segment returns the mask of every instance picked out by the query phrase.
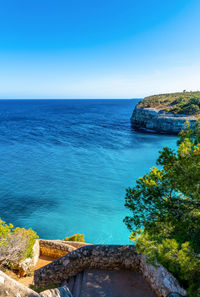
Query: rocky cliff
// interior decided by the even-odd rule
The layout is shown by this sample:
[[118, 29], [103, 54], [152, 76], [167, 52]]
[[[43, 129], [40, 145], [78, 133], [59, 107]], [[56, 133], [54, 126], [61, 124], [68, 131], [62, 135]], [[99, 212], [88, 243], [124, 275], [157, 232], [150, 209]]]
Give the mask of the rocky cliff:
[[185, 121], [189, 121], [191, 126], [195, 126], [196, 118], [193, 116], [189, 116], [181, 114], [176, 115], [172, 113], [167, 112], [153, 108], [140, 108], [136, 106], [136, 107], [133, 112], [131, 119], [132, 126], [137, 129], [141, 129], [146, 130], [160, 132], [160, 133], [177, 134], [184, 128]]

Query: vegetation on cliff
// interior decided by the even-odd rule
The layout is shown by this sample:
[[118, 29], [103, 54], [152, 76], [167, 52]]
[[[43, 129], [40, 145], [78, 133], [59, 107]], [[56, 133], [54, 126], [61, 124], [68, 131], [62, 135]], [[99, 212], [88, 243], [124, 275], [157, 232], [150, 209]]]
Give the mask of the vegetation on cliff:
[[188, 288], [191, 296], [200, 297], [200, 122], [197, 121], [195, 129], [190, 129], [188, 122], [186, 129], [180, 133], [180, 138], [177, 143], [177, 152], [167, 147], [163, 148], [160, 153], [157, 163], [159, 168], [155, 167], [142, 177], [138, 179], [134, 188], [128, 188], [126, 191], [125, 205], [131, 213], [124, 219], [125, 223], [132, 232], [130, 237], [136, 244], [138, 252], [144, 253], [149, 261], [155, 264], [159, 262], [175, 275], [186, 288]]
[[38, 238], [36, 232], [31, 229], [25, 230], [27, 229], [16, 227], [18, 228], [14, 228], [12, 224], [7, 224], [3, 221], [0, 218], [0, 267], [10, 267], [10, 268], [14, 267], [19, 264], [18, 263], [24, 259], [31, 257], [32, 257], [33, 248], [36, 238]]
[[81, 242], [85, 242], [84, 235], [84, 234], [77, 233], [79, 234], [75, 234], [71, 236], [65, 238], [64, 241], [74, 241]]
[[174, 93], [155, 95], [144, 98], [144, 100], [140, 101], [137, 107], [142, 108], [154, 108], [175, 114], [195, 115], [199, 115], [200, 113], [200, 92], [184, 92], [180, 93]]

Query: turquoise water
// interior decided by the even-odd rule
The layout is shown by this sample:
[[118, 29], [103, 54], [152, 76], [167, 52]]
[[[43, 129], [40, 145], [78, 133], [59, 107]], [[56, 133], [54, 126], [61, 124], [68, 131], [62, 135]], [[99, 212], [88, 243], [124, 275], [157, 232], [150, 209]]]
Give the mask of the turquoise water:
[[124, 204], [125, 188], [134, 185], [137, 178], [141, 176], [155, 164], [159, 149], [166, 145], [174, 146], [177, 139], [173, 136], [140, 133], [135, 131], [131, 128], [129, 120], [133, 109], [138, 100], [14, 100], [8, 101], [0, 100], [0, 217], [8, 222], [12, 222], [16, 226], [32, 227], [42, 238], [57, 239], [80, 232], [85, 234], [86, 241], [93, 243], [124, 244], [129, 242], [128, 236], [129, 232], [122, 221], [127, 213]]

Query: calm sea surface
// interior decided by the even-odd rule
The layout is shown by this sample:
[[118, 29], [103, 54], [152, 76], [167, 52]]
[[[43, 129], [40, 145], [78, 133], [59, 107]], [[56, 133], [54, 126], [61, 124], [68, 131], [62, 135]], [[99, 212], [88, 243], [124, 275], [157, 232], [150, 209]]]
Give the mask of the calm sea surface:
[[174, 147], [177, 138], [172, 136], [138, 133], [131, 128], [129, 120], [134, 107], [139, 100], [4, 100], [0, 100], [0, 218], [17, 226], [31, 227], [38, 232], [40, 237], [50, 239], [60, 239], [75, 233], [84, 233], [87, 242], [95, 243], [122, 244], [129, 243], [128, 237], [129, 233], [122, 220], [128, 212], [124, 207], [125, 188], [134, 185], [137, 178], [141, 176], [155, 164], [159, 149], [166, 145]]

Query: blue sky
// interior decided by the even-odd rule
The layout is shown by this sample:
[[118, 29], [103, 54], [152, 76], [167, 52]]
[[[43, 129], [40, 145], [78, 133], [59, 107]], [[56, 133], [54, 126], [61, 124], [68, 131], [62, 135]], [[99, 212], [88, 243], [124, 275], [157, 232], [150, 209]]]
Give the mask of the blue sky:
[[0, 98], [130, 98], [143, 97], [147, 95], [165, 92], [200, 89], [200, 0], [93, 0], [17, 0], [0, 0]]

